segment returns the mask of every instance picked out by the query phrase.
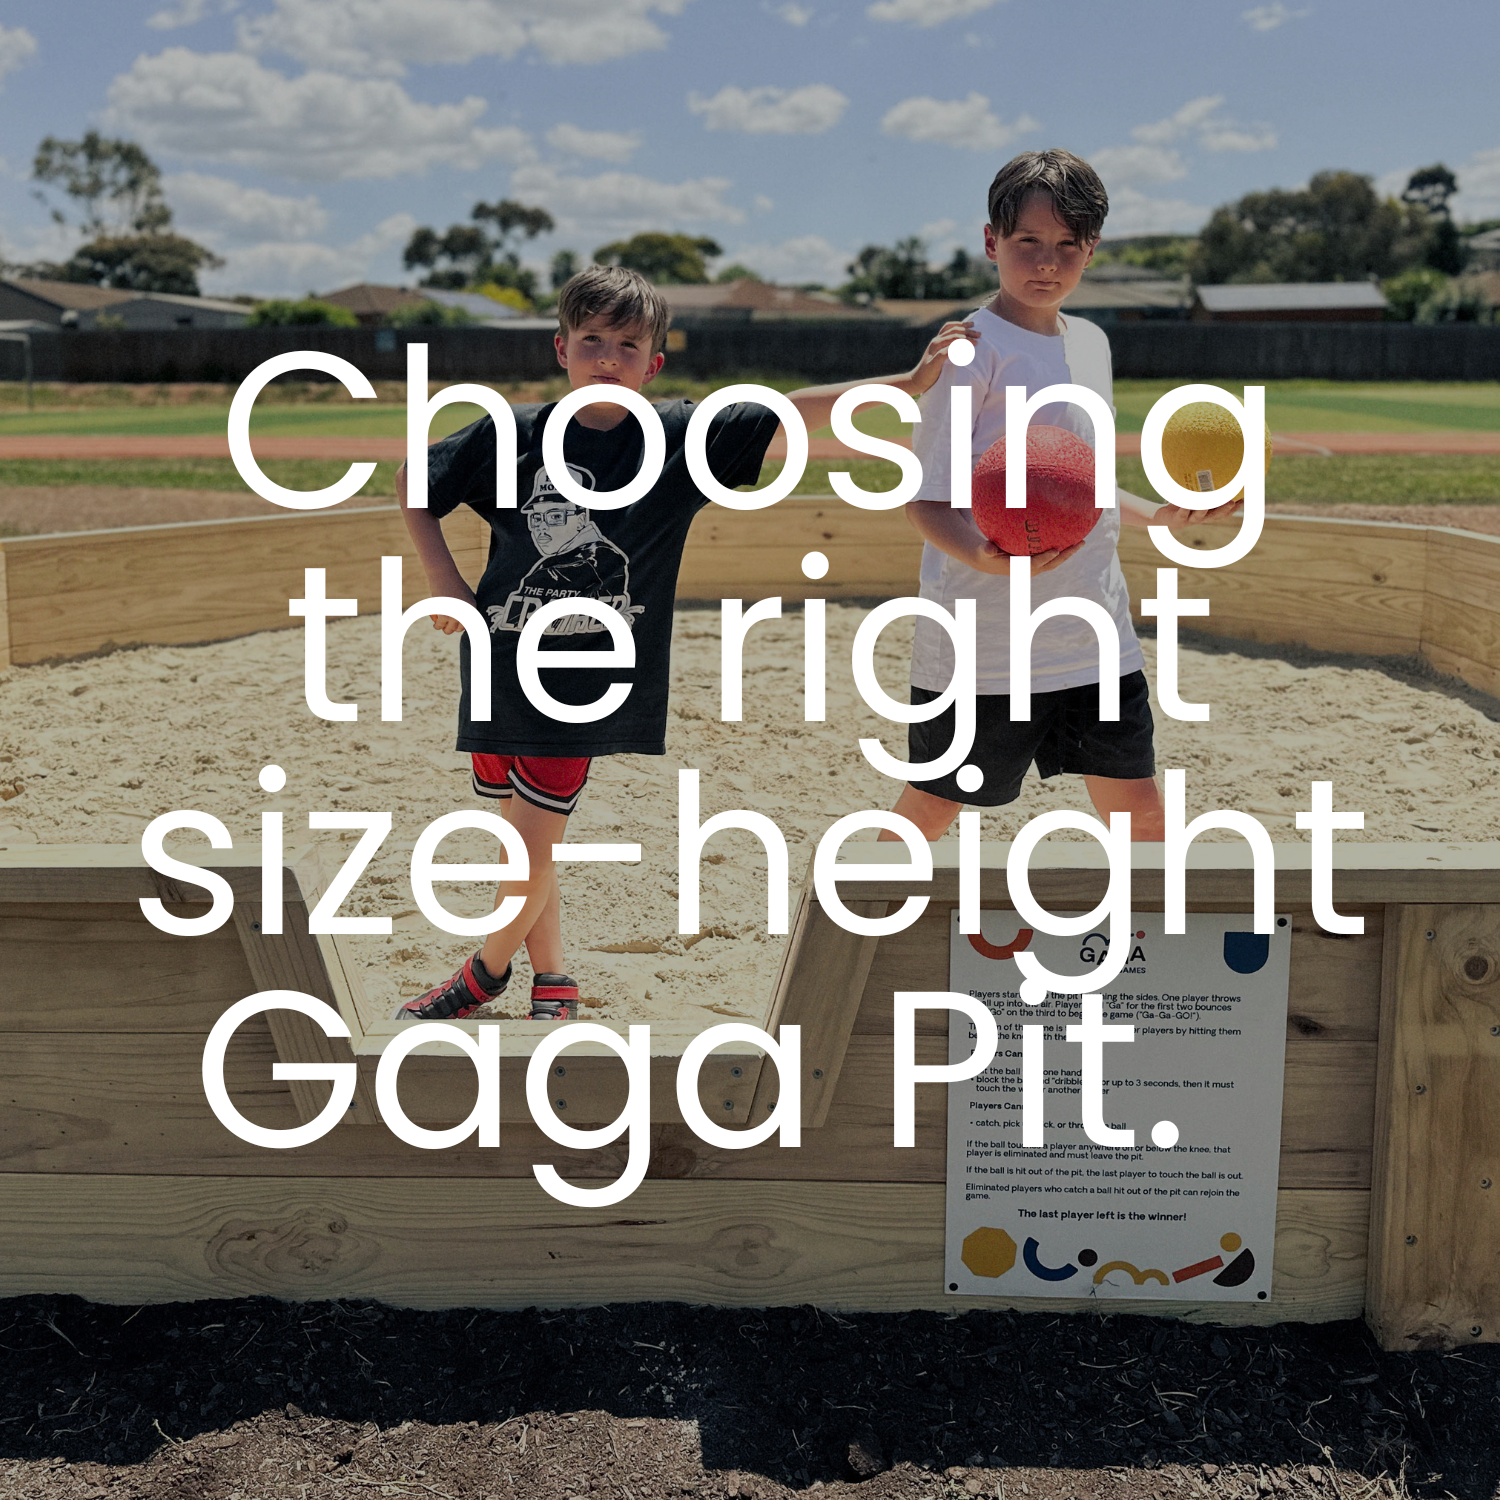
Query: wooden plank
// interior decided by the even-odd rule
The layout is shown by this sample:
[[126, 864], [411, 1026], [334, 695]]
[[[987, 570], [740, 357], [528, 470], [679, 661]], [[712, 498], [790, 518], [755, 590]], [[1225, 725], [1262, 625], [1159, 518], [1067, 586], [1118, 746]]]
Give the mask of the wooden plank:
[[[5, 1089], [0, 1090], [0, 1170], [76, 1174], [418, 1177], [530, 1177], [534, 1163], [553, 1163], [569, 1177], [614, 1179], [624, 1167], [625, 1142], [583, 1153], [559, 1148], [530, 1123], [524, 1097], [524, 1058], [507, 1058], [502, 1065], [502, 1128], [499, 1148], [480, 1148], [473, 1142], [434, 1153], [407, 1146], [386, 1129], [333, 1132], [310, 1146], [275, 1152], [242, 1142], [212, 1118], [201, 1088], [201, 1034], [120, 1035], [84, 1033], [23, 1034], [11, 1039]], [[772, 1141], [743, 1151], [708, 1146], [674, 1118], [675, 1059], [663, 1056], [653, 1069], [652, 1178], [942, 1183], [945, 1175], [946, 1106], [941, 1086], [917, 1089], [915, 1147], [897, 1150], [892, 1144], [890, 1039], [853, 1036], [826, 1124], [804, 1132], [801, 1148], [787, 1151]], [[1368, 1044], [1346, 1043], [1312, 1057], [1289, 1053], [1280, 1182], [1283, 1188], [1367, 1187], [1369, 1180], [1370, 1134], [1341, 1103], [1355, 1070], [1371, 1062], [1345, 1053]], [[269, 1129], [290, 1129], [302, 1122], [287, 1085], [270, 1079], [277, 1053], [265, 1018], [246, 1025], [231, 1046], [226, 1071], [233, 1099], [249, 1119]], [[403, 1104], [419, 1124], [455, 1124], [472, 1107], [474, 1085], [463, 1081], [464, 1062], [423, 1078], [422, 1065], [439, 1060], [416, 1057], [403, 1067]], [[569, 1123], [602, 1124], [618, 1109], [623, 1093], [617, 1071], [583, 1086], [576, 1069], [568, 1071], [576, 1104]], [[944, 1061], [944, 1039], [926, 1035], [918, 1040], [919, 1062]], [[712, 1113], [716, 1071], [707, 1070], [700, 1099]]]
[[[249, 1171], [264, 1174], [285, 1172], [284, 1152], [255, 1147], [237, 1138], [212, 1115], [201, 1087], [202, 1035], [85, 1033], [14, 1033], [7, 1037], [4, 1084], [0, 1089], [0, 1170], [41, 1174], [76, 1173], [144, 1174]], [[225, 1058], [225, 1082], [235, 1106], [254, 1124], [275, 1130], [300, 1124], [287, 1084], [271, 1080], [271, 1067], [278, 1058], [265, 1016], [248, 1021], [231, 1042]]]
[[1427, 586], [1430, 596], [1481, 609], [1493, 609], [1500, 594], [1500, 538], [1448, 528], [1427, 528]]
[[[677, 1182], [644, 1184], [624, 1206], [593, 1210], [560, 1205], [526, 1182], [60, 1176], [0, 1175], [0, 1295], [77, 1294], [99, 1302], [138, 1303], [259, 1295], [297, 1299], [366, 1298], [426, 1308], [588, 1305], [647, 1300], [758, 1306], [808, 1304], [844, 1310], [1018, 1306], [1097, 1312], [1100, 1304], [950, 1298], [942, 1292], [943, 1189], [936, 1185]], [[1356, 1315], [1363, 1302], [1365, 1194], [1282, 1193], [1279, 1200], [1274, 1291], [1265, 1304], [1120, 1304], [1120, 1310], [1228, 1322], [1320, 1321]]]
[[0, 540], [0, 670], [6, 669], [12, 664], [8, 577], [5, 544]]
[[[147, 867], [138, 841], [127, 844], [97, 845], [78, 844], [32, 845], [0, 850], [0, 903], [134, 904], [143, 898], [155, 897], [169, 904], [184, 903], [206, 909], [208, 898], [201, 886], [168, 879]], [[188, 861], [221, 874], [236, 897], [260, 898], [260, 855], [258, 847], [246, 846], [218, 852], [204, 847], [200, 859]], [[295, 900], [300, 893], [293, 874], [284, 875], [283, 890], [287, 897]], [[301, 855], [296, 851], [288, 851], [288, 860]]]
[[[1446, 843], [1334, 844], [1333, 893], [1338, 910], [1392, 902], [1500, 902], [1500, 854], [1492, 843]], [[1090, 911], [1101, 901], [1109, 882], [1104, 852], [1096, 843], [1042, 845], [1032, 856], [1030, 886], [1036, 899], [1053, 911]], [[1229, 842], [1192, 844], [1187, 855], [1188, 910], [1250, 910], [1254, 907], [1251, 859], [1242, 839]], [[857, 895], [868, 900], [904, 900], [915, 889], [936, 904], [956, 904], [959, 885], [955, 842], [934, 845], [934, 876], [925, 889], [900, 876], [860, 882]], [[1311, 911], [1310, 844], [1299, 841], [1275, 843], [1277, 909], [1293, 913]], [[1140, 843], [1133, 846], [1132, 899], [1138, 910], [1163, 909], [1163, 844]], [[1010, 907], [1005, 870], [1010, 844], [997, 841], [983, 846], [980, 862], [980, 899], [985, 906]], [[855, 846], [859, 863], [905, 865], [905, 852], [900, 845], [874, 843]]]
[[1500, 611], [1493, 607], [1500, 597], [1499, 593], [1491, 596], [1488, 607], [1430, 593], [1425, 602], [1421, 655], [1437, 669], [1459, 677], [1486, 692], [1500, 692]]
[[[625, 1143], [581, 1153], [558, 1147], [529, 1122], [524, 1093], [524, 1059], [510, 1058], [503, 1065], [501, 1146], [481, 1149], [473, 1142], [438, 1152], [407, 1146], [385, 1128], [332, 1132], [316, 1143], [289, 1150], [270, 1150], [241, 1141], [212, 1116], [200, 1082], [204, 1037], [192, 1034], [113, 1035], [85, 1032], [19, 1034], [8, 1039], [4, 1087], [0, 1089], [0, 1171], [67, 1174], [298, 1176], [343, 1175], [384, 1177], [531, 1177], [533, 1164], [550, 1163], [571, 1176], [614, 1179], [625, 1165]], [[268, 1129], [292, 1129], [302, 1122], [288, 1084], [272, 1081], [272, 1065], [281, 1058], [265, 1016], [241, 1027], [226, 1056], [226, 1083], [234, 1103], [251, 1122]], [[453, 1125], [473, 1107], [472, 1069], [461, 1109], [448, 1100], [423, 1109], [423, 1097], [462, 1094], [463, 1061], [423, 1080], [422, 1066], [439, 1060], [415, 1057], [402, 1066], [402, 1101], [419, 1124]], [[654, 1175], [688, 1176], [682, 1145], [696, 1142], [675, 1108], [675, 1057], [661, 1057], [653, 1071], [654, 1113], [665, 1122], [654, 1130]], [[580, 1096], [568, 1122], [598, 1125], [617, 1113], [623, 1091], [613, 1076], [592, 1091], [572, 1066], [566, 1077]], [[710, 1110], [717, 1104], [714, 1091], [735, 1060], [705, 1067], [701, 1101]], [[752, 1175], [774, 1175], [795, 1165], [802, 1153], [786, 1152]], [[822, 1175], [837, 1174], [837, 1149], [820, 1153]], [[737, 1153], [721, 1152], [730, 1168], [715, 1175], [733, 1176]], [[742, 1099], [748, 1098], [749, 1080], [733, 1085]]]
[[[287, 612], [287, 601], [302, 596], [305, 567], [325, 567], [329, 597], [357, 597], [365, 614], [379, 610], [380, 557], [402, 555], [405, 605], [423, 596], [427, 587], [397, 507], [241, 519], [18, 539], [6, 542], [12, 660], [17, 664], [36, 663], [131, 644], [191, 644], [298, 625]], [[466, 507], [443, 522], [461, 572], [476, 579], [484, 564], [488, 530]], [[88, 596], [91, 608], [80, 612], [70, 601]]]
[[807, 550], [834, 547], [909, 546], [920, 559], [921, 539], [905, 516], [904, 507], [880, 511], [862, 511], [832, 497], [791, 497], [768, 511], [742, 512], [711, 505], [698, 512], [684, 557], [706, 562], [715, 549], [780, 544], [792, 562], [792, 569], [800, 575], [800, 557]]
[[[308, 908], [302, 900], [283, 902], [283, 934], [273, 935], [263, 932], [259, 902], [236, 901], [233, 920], [256, 992], [279, 989], [299, 991], [339, 1009], [354, 1038], [329, 1037], [310, 1017], [282, 1008], [265, 1013], [281, 1062], [329, 1064], [353, 1063], [360, 1035], [358, 1017], [348, 992], [335, 985], [319, 941], [308, 931]], [[302, 1122], [313, 1120], [326, 1105], [332, 1091], [331, 1083], [295, 1080], [287, 1086]], [[349, 1124], [372, 1124], [378, 1119], [372, 1082], [359, 1075], [346, 1117]]]
[[[804, 1128], [819, 1128], [826, 1120], [879, 939], [854, 934], [837, 925], [813, 898], [809, 879], [802, 888], [794, 928], [789, 940], [765, 1029], [774, 1037], [779, 1027], [795, 1025], [801, 1028], [802, 1114]], [[766, 1069], [748, 1118], [755, 1125], [768, 1117], [781, 1088], [773, 1069]], [[848, 908], [856, 917], [877, 918], [887, 914], [887, 902], [848, 901]]]
[[1440, 645], [1424, 642], [1421, 655], [1436, 671], [1461, 680], [1476, 688], [1493, 696], [1500, 696], [1500, 668], [1491, 662], [1478, 660]]
[[1367, 1318], [1385, 1348], [1451, 1348], [1477, 1342], [1500, 1342], [1500, 1187], [1500, 980], [1500, 907], [1407, 906], [1391, 913], [1383, 1012], [1371, 1232], [1372, 1268]]
[[[1261, 641], [1305, 644], [1324, 649], [1415, 655], [1421, 643], [1427, 529], [1367, 523], [1352, 524], [1297, 518], [1270, 518], [1256, 547], [1248, 557], [1222, 570], [1179, 569], [1180, 596], [1210, 599], [1211, 615], [1191, 623], [1195, 629]], [[1167, 565], [1144, 530], [1122, 532], [1119, 551], [1133, 600], [1155, 595], [1155, 568]], [[1197, 551], [1224, 545], [1234, 533], [1229, 527], [1207, 526], [1178, 537]]]
[[[229, 1005], [256, 990], [236, 933], [230, 927], [196, 938], [176, 937], [153, 928], [137, 905], [123, 903], [15, 902], [0, 904], [0, 971], [6, 978], [0, 990], [0, 1033], [92, 1031], [102, 1033], [206, 1032]], [[180, 916], [200, 913], [205, 909], [176, 903], [168, 909]]]
[[[556, 1118], [564, 1124], [593, 1127], [614, 1121], [624, 1108], [628, 1088], [623, 1060], [595, 1046], [591, 1055], [581, 1050], [564, 1054], [553, 1067], [549, 1091]], [[466, 1118], [477, 1100], [477, 1079], [471, 1062], [455, 1048], [446, 1055], [411, 1054], [402, 1064], [397, 1085], [401, 1104], [409, 1119], [428, 1127], [453, 1125]], [[724, 1050], [710, 1054], [699, 1073], [699, 1102], [710, 1119], [728, 1129], [746, 1124], [761, 1069], [762, 1055]], [[517, 1023], [497, 1023], [503, 1028], [500, 1073], [500, 1115], [502, 1124], [531, 1121], [524, 1085], [539, 1026], [519, 1035]], [[686, 1038], [654, 1035], [651, 1065], [651, 1121], [683, 1124], [676, 1096], [676, 1076]], [[377, 1057], [365, 1054], [358, 1059], [362, 1087], [373, 1101]]]

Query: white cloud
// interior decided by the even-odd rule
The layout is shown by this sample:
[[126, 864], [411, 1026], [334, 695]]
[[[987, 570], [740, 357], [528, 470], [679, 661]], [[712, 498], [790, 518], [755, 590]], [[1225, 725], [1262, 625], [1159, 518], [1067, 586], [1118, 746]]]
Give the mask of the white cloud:
[[795, 27], [803, 27], [812, 19], [814, 12], [792, 0], [778, 7], [776, 14], [786, 23]]
[[534, 157], [529, 136], [515, 127], [485, 129], [477, 125], [486, 101], [472, 96], [456, 103], [432, 105], [415, 101], [393, 80], [353, 79], [314, 70], [292, 80], [239, 53], [198, 54], [184, 48], [170, 48], [155, 57], [141, 56], [109, 85], [106, 123], [135, 137], [151, 150], [269, 170], [299, 180], [393, 177], [439, 165], [474, 166], [490, 158], [522, 163]]
[[548, 131], [546, 140], [554, 149], [574, 155], [621, 163], [628, 161], [641, 144], [641, 135], [607, 131], [589, 131], [567, 123], [560, 123]]
[[1197, 231], [1209, 216], [1209, 208], [1180, 200], [1166, 200], [1150, 198], [1132, 186], [1111, 190], [1109, 213], [1105, 228], [1106, 238], [1158, 233], [1192, 233]]
[[1279, 144], [1276, 132], [1268, 126], [1244, 129], [1231, 126], [1207, 130], [1199, 137], [1199, 143], [1205, 150], [1252, 152], [1273, 149]]
[[[1201, 97], [1191, 100], [1166, 119], [1134, 127], [1132, 137], [1137, 141], [1149, 146], [1164, 146], [1196, 134], [1198, 145], [1204, 150], [1251, 152], [1275, 148], [1278, 143], [1276, 132], [1268, 126], [1243, 127], [1231, 121], [1214, 117], [1225, 101], [1222, 95]], [[1144, 178], [1139, 180], [1167, 180]]]
[[1187, 169], [1176, 150], [1152, 145], [1130, 145], [1105, 148], [1091, 154], [1089, 160], [1108, 187], [1171, 181], [1186, 176]]
[[1207, 125], [1212, 116], [1225, 101], [1222, 95], [1200, 97], [1190, 101], [1171, 116], [1160, 121], [1135, 127], [1131, 132], [1134, 139], [1145, 144], [1165, 145]]
[[646, 230], [687, 228], [706, 222], [739, 223], [746, 215], [722, 197], [731, 185], [728, 179], [708, 177], [676, 183], [663, 183], [634, 173], [608, 172], [589, 178], [566, 175], [550, 165], [535, 164], [518, 168], [511, 176], [510, 192], [525, 201], [542, 205], [554, 216], [560, 231], [612, 235]]
[[1271, 3], [1259, 5], [1243, 11], [1240, 18], [1258, 32], [1268, 32], [1292, 20], [1307, 18], [1311, 13], [1310, 9], [1294, 10], [1281, 0], [1271, 0]]
[[914, 97], [897, 104], [883, 118], [881, 128], [887, 134], [925, 143], [937, 143], [983, 151], [1003, 149], [1023, 134], [1040, 128], [1038, 122], [1024, 114], [1008, 126], [990, 111], [988, 97], [972, 91], [965, 100], [943, 101], [928, 97]]
[[401, 213], [388, 218], [370, 232], [341, 247], [306, 241], [267, 241], [226, 252], [226, 266], [204, 274], [201, 279], [206, 295], [248, 292], [264, 296], [301, 296], [310, 291], [329, 291], [353, 282], [369, 279], [376, 262], [406, 240], [417, 224], [409, 213]]
[[179, 0], [175, 8], [165, 8], [148, 17], [146, 23], [150, 28], [166, 30], [194, 25], [203, 19], [208, 11], [208, 0]]
[[923, 27], [930, 27], [955, 19], [975, 14], [997, 4], [1000, 0], [877, 0], [867, 8], [866, 14], [874, 20], [908, 23]]
[[0, 25], [0, 79], [20, 67], [38, 51], [38, 44], [34, 36], [24, 28], [7, 28]]
[[707, 129], [762, 134], [818, 134], [837, 124], [849, 102], [847, 97], [830, 85], [814, 84], [791, 90], [770, 86], [747, 89], [727, 85], [710, 99], [693, 92], [687, 98], [691, 112], [703, 116]]
[[192, 172], [166, 176], [163, 187], [178, 224], [186, 232], [215, 243], [225, 239], [235, 242], [274, 240], [299, 241], [311, 239], [327, 228], [328, 216], [314, 196], [296, 198], [244, 186], [225, 178]]
[[764, 194], [757, 194], [753, 201], [753, 205], [757, 212], [769, 212], [774, 208], [775, 204], [773, 199]]
[[818, 283], [834, 287], [847, 280], [847, 266], [852, 257], [850, 251], [838, 249], [821, 235], [808, 235], [789, 239], [777, 245], [764, 244], [740, 246], [726, 252], [726, 260], [746, 265], [768, 280], [785, 284]]
[[[1462, 223], [1500, 217], [1500, 145], [1476, 153], [1469, 161], [1454, 169], [1460, 187], [1449, 205], [1457, 222]], [[1411, 173], [1403, 172], [1397, 193]]]
[[491, 56], [509, 60], [530, 46], [551, 63], [596, 63], [666, 46], [666, 37], [651, 15], [679, 15], [687, 0], [275, 0], [271, 13], [240, 23], [240, 44], [248, 50], [278, 50], [312, 67], [355, 73], [400, 76], [410, 64], [460, 64]]

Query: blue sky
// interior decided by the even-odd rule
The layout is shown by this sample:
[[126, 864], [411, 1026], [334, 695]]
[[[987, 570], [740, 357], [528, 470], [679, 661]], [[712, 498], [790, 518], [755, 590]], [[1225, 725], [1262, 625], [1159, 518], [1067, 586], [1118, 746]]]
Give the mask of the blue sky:
[[959, 243], [979, 249], [985, 189], [994, 169], [1018, 149], [1063, 144], [1096, 162], [1112, 194], [1107, 235], [1196, 228], [1211, 207], [1255, 187], [1298, 185], [1320, 167], [1353, 167], [1397, 189], [1410, 169], [1441, 159], [1460, 173], [1462, 217], [1500, 216], [1500, 16], [1491, 0], [1408, 4], [1313, 0], [1187, 0], [1062, 6], [1047, 0], [110, 0], [10, 0], [0, 11], [0, 108], [6, 164], [0, 179], [0, 254], [10, 261], [66, 253], [76, 238], [54, 229], [27, 179], [36, 142], [47, 133], [73, 138], [90, 125], [141, 141], [164, 168], [179, 227], [213, 245], [228, 264], [205, 279], [205, 291], [300, 292], [366, 279], [404, 281], [399, 252], [414, 224], [463, 220], [475, 200], [511, 196], [549, 208], [560, 230], [527, 251], [538, 262], [561, 245], [583, 251], [642, 228], [712, 234], [730, 255], [777, 279], [837, 281], [858, 247], [921, 232], [938, 259]]

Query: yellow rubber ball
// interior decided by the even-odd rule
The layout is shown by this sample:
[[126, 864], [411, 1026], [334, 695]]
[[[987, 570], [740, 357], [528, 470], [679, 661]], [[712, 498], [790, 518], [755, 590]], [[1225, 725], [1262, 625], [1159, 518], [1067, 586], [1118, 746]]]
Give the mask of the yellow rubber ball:
[[[1239, 469], [1243, 456], [1243, 440], [1240, 425], [1228, 410], [1212, 402], [1186, 404], [1167, 421], [1162, 436], [1162, 458], [1171, 477], [1189, 491], [1206, 492], [1219, 488], [1230, 481]], [[1272, 437], [1268, 426], [1265, 432], [1265, 464], [1269, 468], [1272, 455]], [[1240, 499], [1242, 490], [1225, 503]]]

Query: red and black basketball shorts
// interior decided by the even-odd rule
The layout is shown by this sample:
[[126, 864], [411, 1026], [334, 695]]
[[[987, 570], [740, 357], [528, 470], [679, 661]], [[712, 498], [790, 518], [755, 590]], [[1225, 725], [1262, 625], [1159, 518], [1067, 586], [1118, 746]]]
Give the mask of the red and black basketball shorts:
[[481, 797], [506, 801], [513, 795], [543, 810], [569, 815], [573, 812], [586, 782], [591, 762], [590, 758], [535, 757], [471, 753], [474, 792]]

